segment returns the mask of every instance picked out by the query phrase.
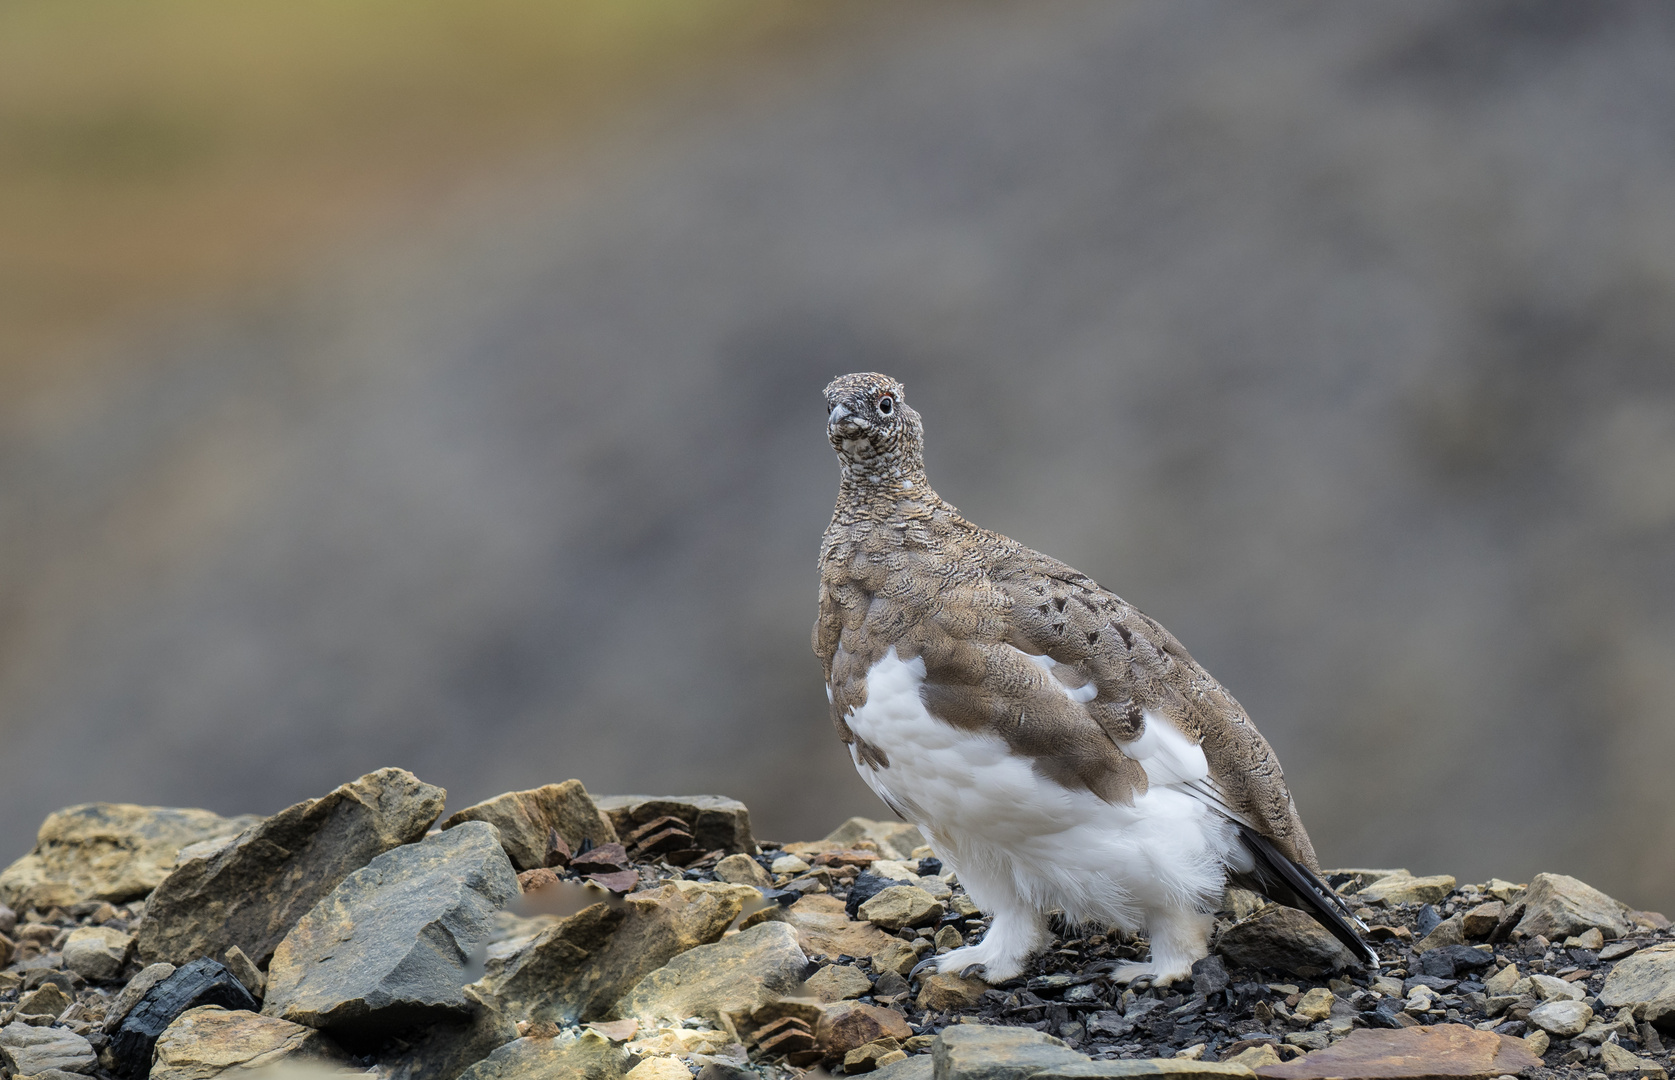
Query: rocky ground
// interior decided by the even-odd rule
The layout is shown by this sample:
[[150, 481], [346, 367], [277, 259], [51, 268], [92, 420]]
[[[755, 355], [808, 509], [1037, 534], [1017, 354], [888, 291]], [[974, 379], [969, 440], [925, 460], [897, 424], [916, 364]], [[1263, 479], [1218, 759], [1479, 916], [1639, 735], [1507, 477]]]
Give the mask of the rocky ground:
[[1211, 954], [1180, 986], [1113, 986], [1109, 969], [1145, 953], [1145, 942], [1065, 926], [1026, 977], [996, 986], [954, 976], [911, 977], [917, 962], [983, 934], [986, 921], [913, 827], [854, 818], [818, 842], [758, 842], [743, 804], [720, 797], [591, 797], [576, 780], [501, 796], [442, 818], [444, 791], [387, 768], [265, 819], [111, 804], [71, 807], [46, 819], [35, 850], [0, 873], [0, 1076], [68, 1080], [84, 1076], [200, 1080], [254, 1070], [412, 1080], [587, 1077], [596, 1080], [726, 1080], [865, 1073], [884, 1078], [1253, 1077], [1666, 1077], [1675, 1035], [1675, 935], [1663, 915], [1632, 910], [1569, 876], [1468, 884], [1396, 870], [1349, 869], [1329, 877], [1371, 929], [1381, 969], [1366, 972], [1307, 917], [1231, 890]]

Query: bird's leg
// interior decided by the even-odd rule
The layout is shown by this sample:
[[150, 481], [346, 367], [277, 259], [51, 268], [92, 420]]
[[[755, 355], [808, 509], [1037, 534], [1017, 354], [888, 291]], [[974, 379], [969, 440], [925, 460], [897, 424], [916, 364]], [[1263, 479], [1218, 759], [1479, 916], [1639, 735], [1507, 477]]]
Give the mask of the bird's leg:
[[1173, 909], [1147, 911], [1147, 929], [1151, 950], [1150, 963], [1122, 965], [1112, 976], [1113, 981], [1122, 984], [1144, 977], [1159, 985], [1164, 985], [1189, 977], [1194, 963], [1208, 954], [1208, 940], [1213, 921], [1212, 915], [1189, 910]]
[[955, 949], [935, 959], [937, 972], [978, 975], [992, 984], [1000, 983], [1021, 975], [1033, 954], [1040, 949], [1047, 939], [1046, 917], [1016, 893], [1008, 872], [989, 873], [962, 867], [959, 877], [975, 904], [993, 916], [990, 927], [980, 943]]

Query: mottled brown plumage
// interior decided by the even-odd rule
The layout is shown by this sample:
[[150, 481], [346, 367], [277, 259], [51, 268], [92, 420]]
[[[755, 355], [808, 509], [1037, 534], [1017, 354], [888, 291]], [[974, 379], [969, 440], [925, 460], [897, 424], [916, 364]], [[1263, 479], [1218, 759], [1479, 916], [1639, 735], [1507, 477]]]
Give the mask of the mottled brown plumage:
[[[886, 376], [869, 373], [842, 377], [826, 393], [893, 394], [902, 420], [874, 457], [870, 476], [853, 477], [847, 468], [820, 555], [821, 581], [814, 647], [833, 692], [831, 718], [844, 742], [853, 741], [842, 716], [865, 701], [865, 674], [891, 644], [903, 659], [925, 659], [927, 707], [952, 725], [995, 731], [1056, 781], [1087, 788], [1106, 800], [1127, 801], [1148, 785], [1144, 772], [1117, 748], [1141, 735], [1141, 710], [1154, 708], [1201, 744], [1231, 809], [1248, 819], [1289, 857], [1318, 872], [1317, 860], [1272, 750], [1238, 703], [1160, 624], [1077, 570], [999, 534], [972, 524], [933, 491], [923, 473], [921, 418], [901, 401], [902, 386]], [[1092, 680], [1099, 690], [1092, 702], [1080, 706], [1046, 684], [1055, 676], [1074, 689]], [[1003, 644], [1059, 662], [1051, 674], [996, 647]]]
[[[967, 521], [931, 488], [924, 473], [921, 417], [904, 403], [902, 385], [882, 374], [862, 373], [837, 378], [826, 390], [829, 435], [842, 465], [840, 492], [820, 553], [819, 613], [812, 638], [831, 694], [831, 720], [858, 760], [888, 771], [888, 754], [852, 732], [848, 718], [867, 701], [869, 673], [891, 647], [900, 660], [923, 660], [922, 703], [937, 720], [957, 728], [1000, 736], [1013, 754], [1029, 758], [1040, 774], [1067, 788], [1083, 789], [1110, 803], [1129, 803], [1148, 790], [1148, 773], [1122, 749], [1143, 734], [1146, 712], [1165, 719], [1204, 751], [1216, 792], [1229, 814], [1266, 838], [1288, 859], [1318, 873], [1316, 857], [1271, 748], [1235, 699], [1158, 623], [1074, 568]], [[1045, 656], [1057, 666], [1030, 660]]]

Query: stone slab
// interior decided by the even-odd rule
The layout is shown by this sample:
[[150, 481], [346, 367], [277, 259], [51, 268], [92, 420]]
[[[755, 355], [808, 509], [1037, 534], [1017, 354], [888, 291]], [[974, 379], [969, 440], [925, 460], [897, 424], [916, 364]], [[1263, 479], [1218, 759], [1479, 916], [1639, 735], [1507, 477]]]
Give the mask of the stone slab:
[[156, 887], [137, 933], [136, 948], [142, 961], [184, 964], [203, 956], [220, 956], [236, 945], [260, 967], [269, 961], [275, 948], [300, 918], [350, 874], [384, 852], [421, 839], [443, 809], [445, 790], [422, 782], [403, 769], [381, 769], [342, 786], [323, 797], [299, 803], [263, 821], [224, 844], [195, 845], [182, 851], [179, 865]]
[[1353, 1031], [1337, 1043], [1287, 1063], [1262, 1067], [1256, 1073], [1267, 1080], [1484, 1080], [1540, 1067], [1543, 1063], [1525, 1048], [1522, 1040], [1454, 1023], [1395, 1029], [1364, 1029]]
[[206, 810], [91, 802], [50, 813], [39, 829], [35, 849], [0, 872], [0, 902], [20, 912], [32, 906], [42, 910], [94, 899], [122, 903], [146, 896], [170, 874], [180, 849], [215, 838], [234, 835], [262, 820], [254, 816], [225, 818]]
[[529, 790], [506, 793], [451, 814], [440, 826], [446, 831], [466, 821], [485, 821], [499, 829], [502, 843], [515, 868], [520, 872], [544, 866], [550, 830], [556, 830], [574, 853], [586, 839], [597, 845], [617, 842], [618, 835], [609, 818], [596, 805], [578, 779]]
[[470, 820], [451, 830], [387, 851], [347, 877], [299, 921], [274, 952], [262, 1013], [309, 1026], [360, 1031], [385, 1030], [469, 1014], [470, 1005], [464, 993], [467, 960], [489, 936], [494, 913], [520, 894], [517, 879], [493, 826]]

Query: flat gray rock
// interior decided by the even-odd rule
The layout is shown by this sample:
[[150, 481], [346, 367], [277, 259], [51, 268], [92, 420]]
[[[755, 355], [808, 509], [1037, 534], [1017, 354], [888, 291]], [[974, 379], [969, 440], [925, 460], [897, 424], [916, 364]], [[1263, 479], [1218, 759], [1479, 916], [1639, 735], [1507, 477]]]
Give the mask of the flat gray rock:
[[51, 1027], [34, 1027], [23, 1023], [14, 1022], [0, 1029], [0, 1058], [15, 1076], [27, 1076], [55, 1069], [76, 1073], [91, 1073], [97, 1064], [97, 1055], [88, 1040], [66, 1029]]
[[299, 921], [274, 952], [262, 1013], [317, 1028], [386, 1029], [453, 1016], [465, 1018], [471, 1009], [463, 990], [468, 959], [489, 934], [493, 914], [520, 894], [516, 876], [493, 827], [480, 821], [467, 823], [385, 853], [350, 875]]
[[1023, 1080], [1051, 1067], [1089, 1062], [1088, 1057], [1071, 1049], [1062, 1041], [1032, 1029], [971, 1024], [960, 1024], [946, 1027], [931, 1046], [936, 1080]]
[[421, 839], [443, 809], [445, 790], [422, 782], [404, 769], [386, 768], [366, 775], [319, 798], [299, 803], [265, 820], [226, 844], [182, 851], [180, 863], [151, 896], [135, 942], [141, 961], [184, 964], [203, 956], [221, 956], [235, 944], [260, 967], [299, 918], [349, 875], [383, 852]]

